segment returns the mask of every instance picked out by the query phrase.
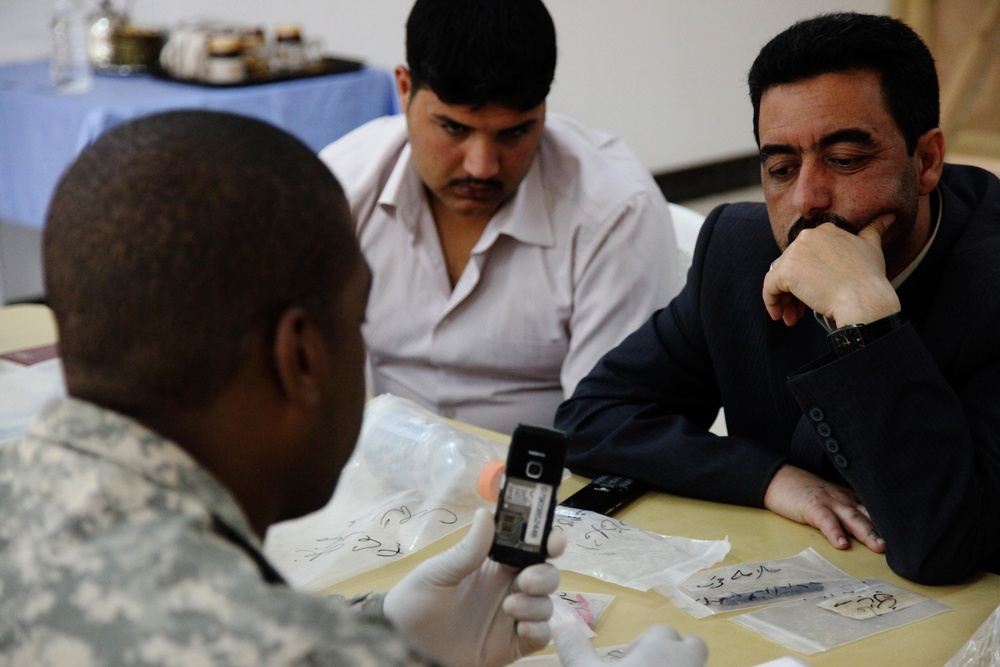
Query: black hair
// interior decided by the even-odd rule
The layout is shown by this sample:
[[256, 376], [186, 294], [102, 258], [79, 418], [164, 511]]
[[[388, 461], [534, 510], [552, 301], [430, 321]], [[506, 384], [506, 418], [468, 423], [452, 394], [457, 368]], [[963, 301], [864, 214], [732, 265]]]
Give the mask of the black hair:
[[307, 146], [283, 131], [261, 121], [225, 113], [198, 111], [176, 111], [144, 117], [109, 131], [84, 150], [64, 174], [53, 196], [44, 232], [46, 299], [53, 309], [60, 333], [60, 351], [70, 393], [127, 411], [134, 406], [191, 407], [209, 404], [232, 380], [248, 352], [245, 342], [255, 333], [271, 341], [277, 319], [289, 306], [299, 306], [335, 337], [342, 289], [360, 257], [344, 195], [334, 176]]
[[551, 17], [541, 0], [416, 0], [408, 19], [406, 30], [406, 55], [414, 91], [427, 86], [445, 103], [479, 107], [489, 103], [497, 103], [523, 112], [541, 104], [548, 95], [554, 77], [556, 62], [556, 34]]
[[857, 71], [871, 71], [878, 75], [887, 109], [903, 134], [909, 153], [914, 153], [919, 137], [939, 125], [939, 86], [934, 60], [927, 46], [911, 28], [901, 21], [888, 16], [844, 12], [826, 14], [798, 22], [769, 41], [761, 50], [750, 70], [748, 77], [749, 90], [754, 113], [753, 122], [754, 134], [759, 146], [759, 114], [761, 97], [768, 88], [778, 85], [798, 82], [826, 73]]

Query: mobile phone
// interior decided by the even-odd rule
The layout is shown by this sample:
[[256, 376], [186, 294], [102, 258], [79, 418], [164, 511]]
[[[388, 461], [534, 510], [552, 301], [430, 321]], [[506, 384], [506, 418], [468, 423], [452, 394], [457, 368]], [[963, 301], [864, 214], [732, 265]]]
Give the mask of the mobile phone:
[[561, 431], [518, 423], [513, 432], [507, 459], [505, 478], [496, 509], [494, 539], [489, 555], [493, 560], [521, 568], [547, 559], [547, 540], [552, 524], [558, 489], [562, 476], [567, 447], [567, 435]]
[[603, 515], [610, 516], [617, 511], [649, 490], [649, 485], [637, 480], [626, 477], [606, 474], [598, 476], [581, 489], [559, 504], [564, 507], [594, 511]]

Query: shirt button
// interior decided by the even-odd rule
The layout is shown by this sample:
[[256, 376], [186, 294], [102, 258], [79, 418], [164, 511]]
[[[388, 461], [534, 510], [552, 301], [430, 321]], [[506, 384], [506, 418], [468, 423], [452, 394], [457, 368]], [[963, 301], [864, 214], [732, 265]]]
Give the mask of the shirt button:
[[842, 454], [836, 454], [833, 458], [835, 465], [840, 468], [844, 468], [848, 467], [848, 461], [846, 457]]
[[820, 422], [817, 426], [817, 431], [821, 437], [827, 438], [832, 435], [832, 430], [828, 423]]
[[824, 443], [824, 446], [827, 451], [832, 454], [839, 452], [839, 445], [838, 441], [832, 438], [828, 438]]
[[818, 407], [814, 406], [809, 409], [808, 414], [810, 419], [815, 422], [820, 422], [824, 418], [824, 414], [822, 410]]

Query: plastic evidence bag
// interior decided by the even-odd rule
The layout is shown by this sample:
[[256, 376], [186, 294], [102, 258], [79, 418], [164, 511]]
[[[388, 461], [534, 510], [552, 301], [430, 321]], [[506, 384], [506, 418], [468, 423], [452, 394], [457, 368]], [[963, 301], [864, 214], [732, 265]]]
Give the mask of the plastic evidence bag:
[[[22, 368], [10, 363], [0, 373], [0, 445], [6, 442], [21, 438], [37, 413], [49, 400], [66, 396], [61, 363], [61, 359], [55, 358]], [[7, 364], [2, 359], [0, 364]]]
[[597, 622], [614, 600], [616, 596], [612, 595], [593, 593], [585, 593], [569, 591], [558, 591], [550, 596], [553, 600], [554, 604], [553, 622], [563, 615], [565, 610], [579, 618], [586, 628], [580, 628], [585, 636], [592, 637], [597, 635], [592, 631]]
[[730, 620], [792, 650], [807, 654], [820, 652], [921, 620], [953, 607], [918, 593], [904, 589], [877, 579], [864, 579], [856, 590], [777, 605], [738, 616]]
[[1000, 667], [1000, 606], [991, 613], [991, 614], [969, 639], [943, 667]]
[[557, 506], [552, 531], [562, 531], [567, 539], [567, 548], [563, 555], [552, 561], [559, 569], [572, 571], [612, 583], [644, 591], [657, 586], [675, 584], [697, 571], [713, 565], [724, 559], [730, 548], [728, 540], [711, 541], [656, 534], [616, 519], [590, 511]]
[[341, 475], [331, 501], [319, 511], [296, 519], [275, 524], [268, 530], [263, 551], [293, 587], [316, 592], [356, 575], [400, 559], [469, 524], [479, 506], [492, 510], [496, 505], [481, 498], [455, 500], [444, 487], [420, 487], [414, 470], [410, 486], [386, 482], [384, 469], [372, 464], [369, 450], [384, 445], [384, 425], [388, 423], [398, 430], [402, 424], [408, 432], [399, 434], [401, 449], [408, 445], [411, 436], [423, 429], [450, 430], [463, 441], [475, 441], [483, 447], [496, 448], [497, 457], [506, 457], [506, 445], [455, 428], [411, 401], [384, 394], [368, 403], [359, 440]]
[[735, 611], [857, 589], [862, 583], [833, 565], [811, 547], [792, 557], [781, 559], [726, 566], [694, 574], [677, 585], [659, 587], [655, 589], [697, 619], [715, 614]]

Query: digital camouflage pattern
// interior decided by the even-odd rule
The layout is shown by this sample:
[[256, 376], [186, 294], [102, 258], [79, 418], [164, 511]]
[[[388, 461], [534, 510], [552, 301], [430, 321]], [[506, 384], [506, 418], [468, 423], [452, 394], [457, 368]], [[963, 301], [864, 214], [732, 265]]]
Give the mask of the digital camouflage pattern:
[[376, 665], [421, 664], [381, 615], [381, 595], [354, 601], [319, 597], [287, 588], [261, 554], [259, 542], [233, 497], [181, 448], [122, 415], [73, 398], [48, 403], [23, 439], [0, 450], [0, 665], [43, 667], [133, 665], [198, 667], [212, 665]]

